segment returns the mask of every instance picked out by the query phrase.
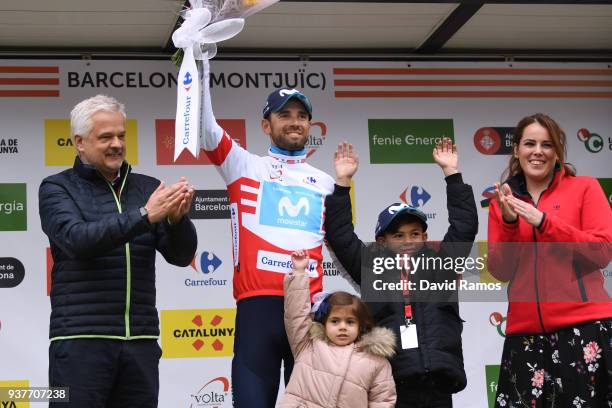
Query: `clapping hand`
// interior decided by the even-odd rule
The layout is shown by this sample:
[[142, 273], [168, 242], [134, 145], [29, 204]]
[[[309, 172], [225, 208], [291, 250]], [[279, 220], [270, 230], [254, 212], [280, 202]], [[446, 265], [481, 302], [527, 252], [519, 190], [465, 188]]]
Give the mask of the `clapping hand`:
[[182, 186], [181, 194], [175, 197], [168, 212], [167, 217], [170, 224], [175, 224], [179, 222], [182, 218], [184, 216], [189, 213], [193, 199], [194, 194], [194, 190], [193, 186], [188, 186], [187, 181], [185, 177], [181, 177], [179, 182], [175, 184]]
[[511, 195], [507, 200], [510, 207], [516, 214], [522, 218], [531, 225], [535, 227], [539, 227], [542, 222], [543, 216], [544, 214], [533, 205], [517, 198]]
[[510, 204], [510, 198], [513, 198], [512, 193], [510, 187], [506, 184], [502, 185], [498, 182], [494, 184], [495, 198], [500, 208], [502, 215], [503, 220], [508, 223], [516, 222], [518, 216], [515, 210]]
[[188, 186], [186, 179], [182, 176], [179, 182], [167, 187], [163, 181], [151, 195], [145, 206], [148, 213], [148, 218], [150, 223], [155, 223], [167, 218], [170, 223], [176, 223], [189, 211], [194, 193], [193, 187]]

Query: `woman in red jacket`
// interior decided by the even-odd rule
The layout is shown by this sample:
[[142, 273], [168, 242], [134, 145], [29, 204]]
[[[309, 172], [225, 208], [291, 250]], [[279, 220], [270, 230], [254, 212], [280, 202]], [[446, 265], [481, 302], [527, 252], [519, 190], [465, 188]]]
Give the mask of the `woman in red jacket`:
[[490, 205], [488, 238], [489, 242], [488, 260], [489, 272], [499, 280], [508, 281], [509, 305], [506, 326], [506, 333], [495, 407], [564, 407], [579, 408], [609, 407], [612, 400], [612, 304], [603, 284], [602, 268], [606, 267], [612, 257], [612, 215], [609, 203], [596, 178], [576, 176], [573, 168], [565, 163], [565, 135], [556, 122], [543, 113], [522, 118], [515, 130], [512, 153], [503, 184], [495, 186], [496, 198]]

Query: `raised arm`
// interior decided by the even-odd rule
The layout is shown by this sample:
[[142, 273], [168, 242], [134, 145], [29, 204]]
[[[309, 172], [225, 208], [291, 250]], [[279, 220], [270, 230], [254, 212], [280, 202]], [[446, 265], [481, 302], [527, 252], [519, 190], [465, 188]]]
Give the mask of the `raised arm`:
[[354, 227], [352, 221], [352, 211], [350, 197], [350, 188], [352, 177], [357, 171], [359, 159], [351, 144], [345, 142], [338, 145], [337, 150], [334, 154], [334, 161], [336, 172], [336, 184], [333, 194], [326, 196], [326, 211], [325, 222], [326, 240], [335, 256], [356, 284], [361, 284], [361, 256], [364, 246], [354, 232]]
[[210, 87], [210, 72], [209, 61], [205, 59], [202, 63], [201, 106], [202, 111], [201, 120], [200, 143], [211, 162], [216, 165], [218, 170], [226, 183], [230, 184], [246, 172], [251, 155], [242, 147], [217, 123], [212, 106]]
[[286, 275], [284, 279], [284, 318], [286, 333], [294, 356], [295, 358], [308, 343], [309, 339], [309, 332], [312, 325], [312, 320], [310, 316], [311, 305], [310, 298], [310, 284], [308, 275], [305, 270], [308, 265], [309, 259], [307, 252], [303, 250], [297, 250], [291, 256], [293, 264], [292, 272]]
[[459, 169], [459, 158], [457, 148], [449, 138], [443, 138], [436, 146], [433, 151], [433, 158], [443, 172], [445, 177], [449, 227], [442, 241], [441, 248], [445, 255], [456, 257], [468, 257], [478, 230], [478, 215], [472, 187], [464, 182]]
[[202, 127], [200, 135], [200, 142], [204, 149], [208, 151], [213, 151], [220, 143], [224, 134], [224, 130], [218, 124], [214, 115], [212, 105], [210, 87], [210, 65], [208, 59], [204, 59], [202, 62], [202, 78], [201, 91], [202, 115], [201, 119], [202, 123]]

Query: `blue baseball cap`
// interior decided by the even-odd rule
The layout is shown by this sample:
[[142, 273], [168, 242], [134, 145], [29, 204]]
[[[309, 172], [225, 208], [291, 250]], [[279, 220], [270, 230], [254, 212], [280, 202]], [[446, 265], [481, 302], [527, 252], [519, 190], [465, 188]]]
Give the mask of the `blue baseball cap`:
[[303, 104], [309, 115], [309, 119], [312, 119], [312, 105], [308, 97], [298, 90], [297, 89], [279, 88], [270, 94], [267, 99], [266, 104], [263, 109], [263, 117], [266, 118], [273, 112], [277, 112], [283, 108], [289, 100], [296, 98]]
[[394, 203], [383, 210], [379, 215], [375, 230], [375, 236], [376, 238], [384, 234], [391, 223], [398, 217], [404, 214], [409, 214], [415, 217], [423, 226], [423, 231], [427, 231], [427, 216], [420, 210], [410, 205], [403, 203]]

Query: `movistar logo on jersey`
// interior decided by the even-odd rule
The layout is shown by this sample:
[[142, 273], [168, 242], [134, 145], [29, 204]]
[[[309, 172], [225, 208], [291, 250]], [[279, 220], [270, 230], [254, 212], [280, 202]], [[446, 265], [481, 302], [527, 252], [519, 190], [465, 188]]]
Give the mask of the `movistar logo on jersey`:
[[264, 181], [261, 197], [260, 210], [260, 223], [263, 225], [292, 229], [296, 229], [315, 233], [319, 233], [322, 228], [323, 194], [300, 186], [287, 186], [272, 182]]
[[279, 215], [284, 216], [286, 212], [288, 216], [294, 218], [299, 216], [303, 211], [304, 215], [308, 215], [310, 211], [310, 205], [308, 199], [303, 197], [299, 199], [295, 205], [291, 201], [288, 197], [285, 196], [280, 199], [278, 206], [278, 211]]

